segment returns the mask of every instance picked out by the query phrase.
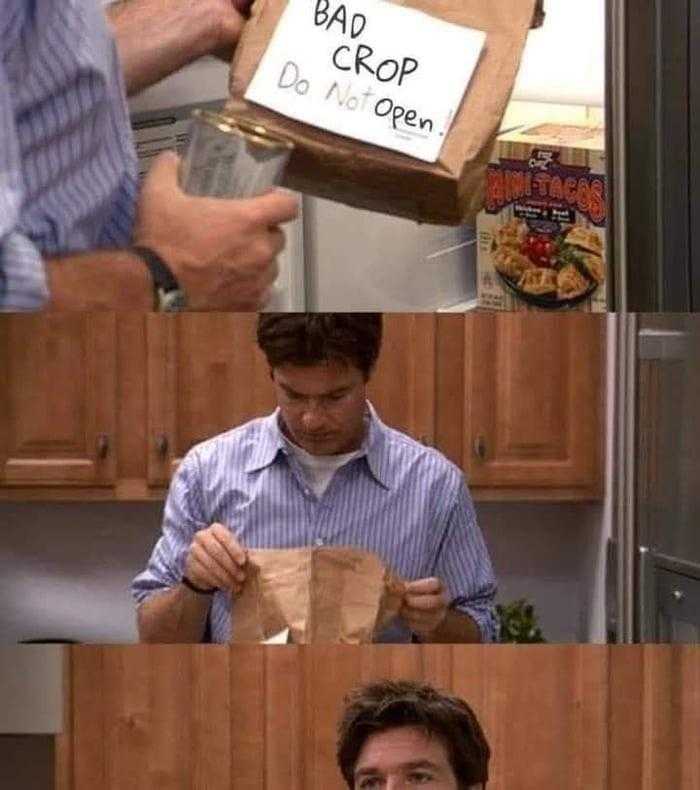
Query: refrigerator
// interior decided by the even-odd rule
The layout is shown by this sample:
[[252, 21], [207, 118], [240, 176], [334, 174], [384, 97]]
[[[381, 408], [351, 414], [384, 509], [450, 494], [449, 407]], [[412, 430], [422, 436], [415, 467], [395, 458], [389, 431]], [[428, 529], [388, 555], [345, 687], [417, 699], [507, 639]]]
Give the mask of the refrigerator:
[[700, 0], [634, 0], [608, 0], [608, 71], [610, 75], [608, 95], [608, 143], [612, 192], [616, 211], [611, 243], [616, 264], [616, 309], [637, 312], [687, 312], [700, 310]]
[[619, 317], [618, 371], [620, 375], [617, 420], [618, 459], [616, 488], [618, 509], [609, 568], [615, 592], [609, 597], [609, 623], [613, 638], [622, 642], [665, 642], [700, 643], [700, 451], [700, 415], [696, 406], [700, 401], [700, 314], [644, 314]]
[[[460, 311], [476, 307], [476, 236], [473, 226], [444, 227], [425, 224], [356, 209], [331, 201], [301, 195], [302, 209], [300, 218], [286, 229], [287, 247], [280, 259], [281, 272], [269, 310], [320, 311], [350, 310], [401, 311]], [[605, 61], [605, 0], [592, 0], [583, 7], [571, 4], [569, 0], [545, 0], [546, 25], [530, 34], [510, 108], [504, 120], [504, 128], [512, 128], [528, 122], [552, 119], [565, 122], [585, 120], [590, 107], [603, 109], [604, 101]], [[171, 146], [182, 150], [187, 140], [188, 118], [193, 106], [220, 107], [228, 91], [228, 65], [207, 57], [132, 99], [130, 105], [142, 173], [158, 151]], [[570, 30], [579, 30], [577, 58], [570, 58]]]

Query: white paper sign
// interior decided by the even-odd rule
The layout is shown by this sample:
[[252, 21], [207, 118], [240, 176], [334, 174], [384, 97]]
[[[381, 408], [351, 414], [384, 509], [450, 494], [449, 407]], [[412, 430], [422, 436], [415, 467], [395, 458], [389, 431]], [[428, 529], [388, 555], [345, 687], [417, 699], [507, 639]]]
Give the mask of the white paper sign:
[[428, 162], [435, 162], [476, 66], [485, 41], [485, 33], [442, 21], [424, 13], [380, 0], [290, 0], [244, 97], [286, 116], [346, 136], [398, 151]]

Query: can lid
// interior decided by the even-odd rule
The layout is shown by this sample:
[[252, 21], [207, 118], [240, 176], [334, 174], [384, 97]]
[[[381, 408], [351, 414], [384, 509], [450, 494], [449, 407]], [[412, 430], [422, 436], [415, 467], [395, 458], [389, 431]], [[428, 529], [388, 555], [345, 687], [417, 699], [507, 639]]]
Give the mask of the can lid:
[[208, 110], [196, 109], [192, 113], [193, 117], [212, 126], [222, 132], [242, 136], [247, 140], [263, 147], [275, 150], [287, 149], [291, 151], [294, 147], [293, 143], [280, 135], [270, 132], [266, 127], [243, 120], [231, 115], [224, 115]]

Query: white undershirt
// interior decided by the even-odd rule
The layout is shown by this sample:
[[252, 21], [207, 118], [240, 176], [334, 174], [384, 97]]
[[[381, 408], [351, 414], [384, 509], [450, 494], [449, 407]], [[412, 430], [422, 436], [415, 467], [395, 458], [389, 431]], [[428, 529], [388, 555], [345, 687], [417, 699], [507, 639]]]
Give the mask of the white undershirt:
[[287, 445], [299, 463], [305, 480], [312, 490], [317, 498], [321, 499], [337, 470], [362, 454], [361, 450], [354, 451], [349, 453], [336, 455], [312, 455], [286, 438]]

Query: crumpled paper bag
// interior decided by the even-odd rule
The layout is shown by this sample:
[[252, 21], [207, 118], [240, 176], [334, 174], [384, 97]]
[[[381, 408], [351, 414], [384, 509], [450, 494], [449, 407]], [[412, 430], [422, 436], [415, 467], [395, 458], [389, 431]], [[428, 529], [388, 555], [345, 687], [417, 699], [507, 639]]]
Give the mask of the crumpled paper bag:
[[234, 600], [232, 611], [232, 642], [261, 642], [289, 628], [291, 643], [302, 644], [325, 642], [352, 644], [368, 643], [399, 613], [406, 584], [386, 568], [376, 555], [359, 549], [340, 547], [314, 547], [295, 549], [249, 549], [245, 583], [241, 592]]
[[255, 0], [234, 55], [230, 81], [230, 97], [225, 110], [253, 124], [260, 124], [294, 142], [295, 146], [282, 184], [297, 191], [337, 201], [356, 207], [430, 223], [453, 225], [474, 221], [483, 204], [486, 171], [499, 128], [514, 86], [529, 28], [542, 23], [542, 0], [389, 0], [397, 4], [422, 11], [446, 21], [487, 32], [484, 51], [436, 163], [427, 163], [406, 155], [326, 131], [289, 118], [247, 101], [243, 98], [286, 6], [287, 0]]

